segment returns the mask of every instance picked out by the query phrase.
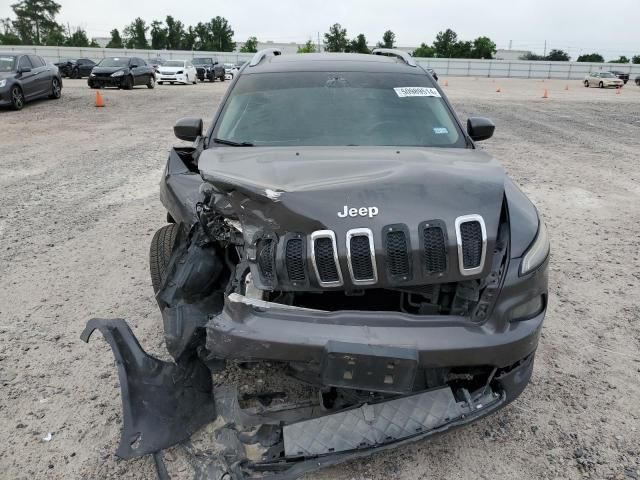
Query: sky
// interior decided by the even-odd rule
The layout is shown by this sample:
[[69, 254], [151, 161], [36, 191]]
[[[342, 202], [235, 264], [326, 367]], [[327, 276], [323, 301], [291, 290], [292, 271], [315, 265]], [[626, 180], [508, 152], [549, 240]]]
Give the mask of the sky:
[[[322, 35], [335, 22], [341, 23], [350, 38], [364, 32], [369, 44], [375, 44], [387, 28], [395, 32], [398, 46], [416, 46], [423, 42], [432, 43], [437, 32], [451, 27], [464, 40], [471, 40], [481, 35], [489, 36], [501, 48], [522, 49], [542, 53], [546, 39], [547, 49], [556, 48], [568, 51], [574, 59], [581, 53], [599, 52], [607, 59], [640, 54], [640, 0], [619, 0], [612, 2], [597, 0], [370, 0], [323, 0], [319, 2], [299, 0], [213, 0], [111, 0], [101, 3], [90, 0], [57, 0], [62, 6], [57, 20], [74, 28], [79, 26], [87, 30], [89, 36], [108, 37], [112, 27], [120, 30], [138, 16], [149, 22], [171, 15], [188, 25], [220, 15], [228, 19], [235, 32], [235, 41], [243, 41], [252, 35], [263, 41], [302, 43], [309, 39], [316, 41], [318, 32]], [[0, 18], [14, 16], [10, 6], [15, 0], [0, 0]]]

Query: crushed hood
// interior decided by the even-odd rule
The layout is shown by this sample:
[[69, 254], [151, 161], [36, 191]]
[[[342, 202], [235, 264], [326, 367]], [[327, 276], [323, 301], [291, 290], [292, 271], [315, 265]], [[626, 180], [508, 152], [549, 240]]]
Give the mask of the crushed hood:
[[[250, 221], [252, 216], [267, 224], [277, 233], [292, 231], [304, 232], [327, 228], [339, 233], [350, 228], [367, 227], [375, 231], [385, 225], [401, 223], [412, 226], [424, 220], [440, 219], [453, 228], [455, 217], [477, 213], [483, 216], [490, 236], [496, 235], [503, 198], [505, 173], [501, 165], [492, 157], [477, 149], [330, 147], [295, 148], [287, 147], [225, 147], [205, 150], [199, 158], [199, 167], [202, 177], [219, 189], [244, 198], [239, 214], [240, 219]], [[358, 209], [358, 215], [342, 217], [346, 207]], [[361, 208], [368, 208], [366, 216], [359, 215]], [[372, 206], [378, 210], [376, 215], [370, 216]]]

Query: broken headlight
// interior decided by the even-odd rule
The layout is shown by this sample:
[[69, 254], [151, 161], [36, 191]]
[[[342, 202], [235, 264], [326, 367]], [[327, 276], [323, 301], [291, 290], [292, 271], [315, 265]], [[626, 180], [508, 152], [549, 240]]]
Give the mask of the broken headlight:
[[546, 259], [550, 250], [550, 244], [546, 228], [544, 222], [539, 218], [539, 226], [537, 236], [524, 255], [520, 267], [520, 276], [529, 273], [539, 267]]

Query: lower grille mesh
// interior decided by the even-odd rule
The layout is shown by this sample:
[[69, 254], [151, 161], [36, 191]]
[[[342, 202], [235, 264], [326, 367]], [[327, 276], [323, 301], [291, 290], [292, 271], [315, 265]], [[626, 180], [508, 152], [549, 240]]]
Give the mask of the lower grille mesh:
[[463, 265], [464, 269], [469, 269], [478, 267], [481, 262], [483, 244], [482, 235], [482, 229], [480, 223], [477, 221], [471, 221], [460, 224], [460, 232], [463, 256]]
[[446, 271], [446, 249], [444, 235], [442, 228], [438, 226], [428, 226], [423, 229], [424, 251], [424, 260], [425, 270], [430, 273], [440, 273]]
[[396, 277], [409, 276], [410, 268], [406, 237], [405, 232], [401, 231], [392, 231], [387, 233], [386, 242], [388, 269], [391, 276]]
[[303, 240], [299, 238], [289, 239], [286, 245], [285, 260], [287, 275], [291, 281], [304, 281], [306, 278], [303, 259]]
[[374, 278], [374, 274], [369, 239], [367, 236], [362, 235], [351, 237], [350, 242], [351, 263], [353, 274], [355, 280], [370, 280]]
[[267, 239], [260, 242], [258, 257], [258, 263], [262, 280], [268, 284], [272, 284], [275, 276], [274, 259], [275, 242], [271, 239]]
[[316, 238], [314, 242], [315, 259], [319, 277], [321, 282], [335, 282], [339, 281], [339, 276], [334, 257], [333, 243], [331, 239], [326, 237]]

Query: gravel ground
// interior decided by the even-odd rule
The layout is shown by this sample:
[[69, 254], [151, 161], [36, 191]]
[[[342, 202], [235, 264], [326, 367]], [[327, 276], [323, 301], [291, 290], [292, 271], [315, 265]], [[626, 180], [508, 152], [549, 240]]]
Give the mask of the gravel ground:
[[[155, 478], [149, 457], [124, 463], [114, 457], [121, 427], [120, 394], [112, 353], [98, 334], [88, 346], [78, 339], [87, 319], [95, 315], [126, 318], [147, 351], [166, 358], [159, 314], [152, 294], [147, 263], [148, 245], [155, 230], [164, 224], [165, 214], [158, 199], [157, 185], [170, 146], [178, 143], [172, 135], [172, 123], [183, 115], [210, 118], [227, 85], [222, 83], [104, 91], [106, 108], [93, 108], [94, 94], [82, 80], [68, 80], [61, 100], [30, 103], [22, 112], [0, 111], [4, 126], [0, 142], [0, 434], [0, 478], [126, 478]], [[310, 475], [309, 479], [536, 478], [640, 478], [640, 224], [640, 89], [629, 83], [619, 96], [614, 90], [585, 89], [577, 82], [548, 81], [441, 78], [444, 87], [460, 116], [485, 115], [498, 124], [495, 137], [481, 144], [503, 162], [512, 177], [536, 203], [548, 225], [553, 244], [550, 281], [551, 299], [532, 382], [519, 400], [497, 414], [451, 434]], [[179, 477], [187, 477], [187, 466], [178, 449], [167, 454]], [[545, 87], [551, 98], [541, 99]]]

